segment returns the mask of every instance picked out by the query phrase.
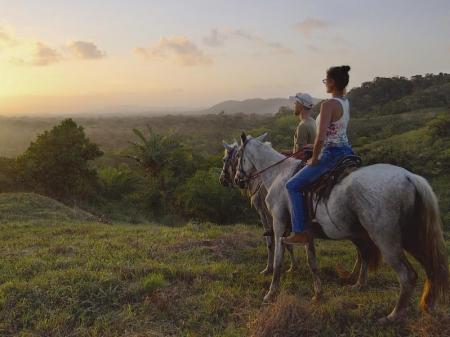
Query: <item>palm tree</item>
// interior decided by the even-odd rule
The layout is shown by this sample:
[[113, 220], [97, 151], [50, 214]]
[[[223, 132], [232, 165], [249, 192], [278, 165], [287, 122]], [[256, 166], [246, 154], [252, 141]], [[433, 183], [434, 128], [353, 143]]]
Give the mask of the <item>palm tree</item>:
[[172, 135], [161, 135], [153, 131], [153, 129], [147, 124], [147, 131], [148, 135], [144, 135], [144, 133], [137, 129], [133, 129], [134, 134], [139, 138], [140, 143], [130, 142], [135, 150], [136, 156], [129, 156], [137, 161], [146, 172], [152, 176], [158, 176], [167, 164], [170, 157], [170, 153], [179, 146], [179, 144]]

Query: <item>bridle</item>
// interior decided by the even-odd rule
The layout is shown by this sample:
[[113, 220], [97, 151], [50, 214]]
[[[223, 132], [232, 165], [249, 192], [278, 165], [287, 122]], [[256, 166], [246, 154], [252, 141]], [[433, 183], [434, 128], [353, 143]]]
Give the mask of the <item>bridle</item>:
[[246, 139], [246, 140], [242, 145], [237, 155], [238, 161], [238, 165], [239, 181], [245, 184], [249, 184], [251, 180], [252, 180], [258, 177], [263, 173], [272, 168], [282, 163], [288, 159], [294, 156], [303, 151], [302, 149], [299, 150], [287, 156], [279, 161], [274, 163], [263, 169], [252, 174], [248, 175], [243, 168], [242, 158], [243, 158], [244, 151], [246, 146], [250, 140], [253, 140], [253, 138], [249, 138], [251, 139]]
[[230, 177], [229, 170], [230, 172], [230, 168], [236, 167], [236, 161], [238, 160], [237, 155], [238, 152], [236, 148], [234, 148], [230, 151], [227, 150], [228, 156], [224, 163], [221, 174], [225, 175], [224, 176], [231, 185], [232, 186], [234, 186], [234, 177]]
[[[235, 173], [237, 165], [238, 157], [238, 155], [237, 157], [239, 151], [235, 148], [233, 148], [233, 149], [229, 151], [227, 149], [227, 158], [225, 159], [221, 174], [225, 177], [227, 181], [231, 186], [232, 187], [235, 185], [234, 180], [234, 175], [229, 175], [230, 171], [233, 173]], [[248, 186], [248, 191], [249, 195], [248, 195], [250, 198], [254, 196], [260, 189], [262, 185], [262, 182], [260, 181], [256, 188], [251, 188], [250, 183]]]

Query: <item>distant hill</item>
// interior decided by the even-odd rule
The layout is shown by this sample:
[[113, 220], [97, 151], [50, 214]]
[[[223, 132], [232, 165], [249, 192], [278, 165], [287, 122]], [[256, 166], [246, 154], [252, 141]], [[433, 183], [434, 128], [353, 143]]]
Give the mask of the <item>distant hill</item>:
[[95, 217], [87, 212], [77, 208], [71, 208], [51, 198], [34, 193], [0, 193], [0, 220], [4, 222], [7, 221], [13, 221], [36, 220], [36, 219], [45, 220], [61, 221], [72, 220], [86, 221], [95, 220]]
[[[205, 113], [215, 114], [219, 113], [223, 111], [227, 114], [245, 113], [246, 114], [274, 114], [278, 111], [280, 107], [285, 106], [292, 106], [293, 102], [288, 99], [284, 98], [271, 98], [269, 99], [256, 98], [252, 99], [247, 99], [242, 101], [232, 100], [224, 101], [200, 112]], [[314, 103], [320, 102], [320, 99], [314, 99]]]

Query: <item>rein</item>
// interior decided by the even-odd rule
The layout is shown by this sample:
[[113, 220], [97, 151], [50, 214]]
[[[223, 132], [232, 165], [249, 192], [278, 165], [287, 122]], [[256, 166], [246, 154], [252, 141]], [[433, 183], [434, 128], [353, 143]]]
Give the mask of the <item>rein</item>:
[[233, 177], [229, 177], [229, 172], [226, 171], [230, 168], [228, 167], [233, 167], [237, 166], [236, 163], [237, 155], [238, 151], [235, 149], [231, 150], [233, 151], [228, 151], [228, 157], [226, 160], [222, 169], [222, 174], [223, 174], [228, 177], [227, 178], [233, 187], [234, 184], [233, 179]]

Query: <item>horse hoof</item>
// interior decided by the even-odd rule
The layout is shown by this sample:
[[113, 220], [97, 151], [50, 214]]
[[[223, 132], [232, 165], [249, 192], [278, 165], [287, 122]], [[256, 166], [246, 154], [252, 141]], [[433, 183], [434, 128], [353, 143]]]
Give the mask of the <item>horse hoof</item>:
[[387, 325], [392, 323], [398, 320], [399, 317], [391, 314], [387, 316], [379, 319], [378, 322], [379, 324], [383, 325]]
[[274, 297], [275, 299], [275, 295], [274, 293], [270, 293], [269, 291], [269, 293], [265, 295], [263, 299], [263, 303], [268, 303], [272, 301], [273, 301]]
[[264, 270], [260, 272], [260, 274], [265, 275], [269, 275], [273, 274], [273, 270], [269, 268], [268, 268], [264, 269]]
[[314, 295], [311, 299], [311, 300], [313, 303], [317, 303], [319, 302], [321, 297], [320, 294], [318, 294]]
[[357, 284], [350, 285], [349, 287], [351, 291], [361, 291], [363, 290], [365, 286], [359, 283], [355, 283]]
[[295, 266], [291, 266], [287, 271], [287, 273], [293, 273], [297, 271], [298, 271], [299, 268]]

